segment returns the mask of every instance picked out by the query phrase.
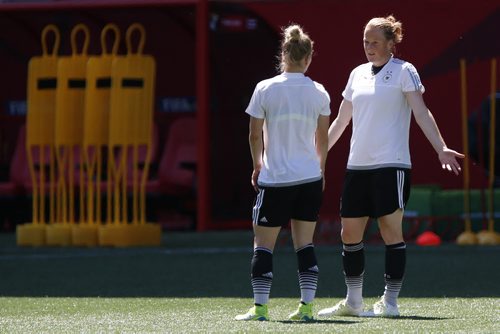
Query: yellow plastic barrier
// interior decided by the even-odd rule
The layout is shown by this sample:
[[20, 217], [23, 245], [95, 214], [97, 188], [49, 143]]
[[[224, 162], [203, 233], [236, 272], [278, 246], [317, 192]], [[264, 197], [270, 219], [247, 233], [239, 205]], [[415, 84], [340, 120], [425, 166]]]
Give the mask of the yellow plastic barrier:
[[[109, 189], [108, 198], [113, 197], [113, 201], [108, 203], [108, 211], [111, 217], [106, 225], [102, 226], [99, 231], [99, 241], [101, 245], [109, 245], [122, 247], [129, 246], [161, 245], [161, 227], [157, 224], [146, 223], [146, 201], [145, 186], [147, 179], [152, 150], [152, 137], [155, 67], [155, 62], [153, 57], [142, 54], [145, 41], [145, 31], [142, 25], [134, 23], [127, 30], [126, 37], [127, 55], [114, 58], [112, 69], [112, 80], [108, 157], [108, 165], [111, 166], [109, 178], [113, 189]], [[129, 160], [132, 164], [132, 219], [129, 223], [127, 212], [128, 205], [127, 198], [127, 185]], [[137, 31], [140, 35], [139, 43], [136, 54], [132, 49], [132, 34]], [[141, 148], [147, 150], [143, 169], [139, 172], [139, 152]]]
[[[101, 216], [101, 189], [103, 158], [102, 152], [108, 142], [109, 134], [109, 120], [112, 60], [116, 57], [119, 44], [119, 28], [113, 24], [107, 24], [101, 32], [102, 55], [89, 57], [86, 69], [87, 86], [86, 86], [83, 129], [83, 152], [86, 175], [86, 187], [82, 184], [80, 189], [86, 189], [86, 220], [72, 227], [73, 245], [98, 246], [98, 228], [102, 221]], [[106, 36], [108, 32], [113, 32], [115, 37], [112, 52], [108, 53], [106, 46]]]
[[[89, 29], [84, 24], [78, 24], [72, 29], [71, 36], [72, 55], [60, 57], [58, 63], [58, 85], [56, 93], [55, 138], [56, 156], [58, 169], [57, 188], [56, 223], [47, 227], [47, 244], [65, 246], [73, 244], [78, 245], [83, 243], [79, 240], [73, 240], [72, 229], [76, 222], [75, 217], [75, 163], [78, 163], [78, 174], [80, 185], [84, 184], [84, 173], [81, 167], [83, 160], [82, 146], [83, 132], [83, 117], [86, 80], [86, 67], [88, 59], [87, 51], [89, 43]], [[81, 185], [79, 203], [79, 222], [84, 221], [84, 192]], [[84, 33], [84, 41], [81, 53], [77, 53], [76, 38], [79, 31]]]
[[[49, 215], [48, 222], [52, 225], [55, 221], [55, 197], [54, 186], [55, 174], [54, 143], [54, 125], [57, 79], [57, 71], [58, 53], [60, 42], [60, 33], [57, 27], [53, 25], [47, 25], [41, 33], [42, 55], [33, 57], [30, 61], [28, 66], [27, 103], [28, 108], [26, 132], [26, 147], [29, 169], [33, 187], [32, 198], [33, 222], [20, 225], [16, 229], [17, 244], [23, 246], [41, 246], [46, 244], [46, 227], [45, 198], [47, 177], [46, 172], [46, 166], [48, 167], [49, 197]], [[47, 37], [50, 32], [54, 35], [54, 43], [51, 54], [47, 51]], [[33, 156], [38, 154], [38, 160]]]

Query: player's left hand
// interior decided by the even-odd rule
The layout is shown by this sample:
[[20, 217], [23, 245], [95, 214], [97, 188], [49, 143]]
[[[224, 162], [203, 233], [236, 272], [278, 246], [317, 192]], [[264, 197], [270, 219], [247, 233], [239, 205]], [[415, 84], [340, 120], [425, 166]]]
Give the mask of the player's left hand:
[[461, 167], [457, 159], [458, 158], [462, 159], [466, 156], [464, 154], [457, 152], [448, 148], [444, 147], [442, 151], [439, 154], [439, 159], [441, 163], [443, 169], [447, 170], [451, 172], [452, 171], [457, 175], [461, 172]]

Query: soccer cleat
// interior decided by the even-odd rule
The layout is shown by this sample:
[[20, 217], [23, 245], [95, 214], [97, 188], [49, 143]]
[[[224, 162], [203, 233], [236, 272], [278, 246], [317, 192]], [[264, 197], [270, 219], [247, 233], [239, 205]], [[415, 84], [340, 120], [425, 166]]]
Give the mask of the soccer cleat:
[[348, 304], [346, 300], [344, 299], [336, 304], [335, 306], [321, 310], [318, 312], [318, 316], [322, 317], [337, 316], [352, 316], [359, 317], [363, 311], [363, 307], [361, 306], [358, 308], [354, 308]]
[[248, 312], [244, 314], [238, 315], [235, 318], [235, 320], [242, 321], [265, 321], [269, 320], [268, 311], [267, 305], [255, 305], [251, 308], [250, 308]]
[[293, 321], [312, 321], [313, 319], [312, 307], [314, 305], [311, 303], [306, 304], [300, 303], [298, 308], [296, 311], [289, 315], [289, 319]]
[[389, 304], [384, 301], [386, 300], [382, 297], [380, 300], [373, 305], [373, 312], [375, 316], [380, 317], [399, 317], [400, 315], [399, 310], [397, 305], [395, 306]]

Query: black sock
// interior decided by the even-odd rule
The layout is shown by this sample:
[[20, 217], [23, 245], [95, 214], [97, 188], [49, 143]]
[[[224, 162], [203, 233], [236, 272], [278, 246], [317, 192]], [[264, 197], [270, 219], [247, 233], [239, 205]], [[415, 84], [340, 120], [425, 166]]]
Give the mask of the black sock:
[[363, 242], [355, 244], [344, 244], [343, 247], [342, 258], [345, 278], [345, 282], [347, 287], [347, 303], [351, 306], [356, 308], [362, 306], [362, 293], [364, 269], [365, 265], [364, 246]]
[[317, 288], [317, 284], [319, 272], [313, 244], [308, 244], [296, 250], [297, 257], [298, 263], [298, 268], [299, 284], [301, 292], [301, 301], [305, 304], [312, 302], [314, 299]]
[[256, 305], [262, 305], [268, 303], [273, 277], [272, 269], [273, 271], [273, 255], [271, 250], [263, 247], [258, 247], [254, 249], [254, 254], [251, 263], [251, 279], [254, 295], [254, 301]]
[[384, 295], [386, 302], [392, 305], [397, 305], [397, 299], [402, 286], [402, 283], [405, 271], [406, 261], [406, 244], [402, 241], [401, 243], [390, 245], [386, 245], [385, 266], [385, 274], [384, 276], [386, 285]]

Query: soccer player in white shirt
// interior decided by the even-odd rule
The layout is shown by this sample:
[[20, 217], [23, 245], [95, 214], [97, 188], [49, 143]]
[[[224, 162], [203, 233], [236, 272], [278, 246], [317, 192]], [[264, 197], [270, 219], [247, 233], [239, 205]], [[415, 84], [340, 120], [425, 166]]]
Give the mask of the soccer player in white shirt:
[[319, 316], [341, 315], [350, 316], [360, 316], [363, 310], [362, 292], [364, 267], [363, 235], [369, 218], [378, 219], [380, 232], [386, 246], [385, 261], [385, 295], [373, 306], [373, 314], [377, 316], [399, 316], [397, 300], [402, 285], [406, 260], [406, 248], [402, 231], [403, 209], [409, 197], [411, 165], [409, 147], [409, 131], [412, 110], [417, 123], [436, 152], [443, 169], [459, 174], [461, 168], [456, 158], [464, 158], [462, 154], [448, 148], [431, 113], [424, 102], [422, 95], [425, 89], [414, 66], [407, 62], [393, 57], [393, 49], [402, 39], [402, 25], [393, 16], [372, 18], [365, 27], [363, 37], [364, 49], [368, 62], [357, 67], [351, 72], [337, 116], [329, 128], [329, 149], [335, 144], [352, 118], [352, 135], [341, 201], [341, 213], [343, 251], [342, 256], [348, 297], [334, 306], [320, 311]]
[[316, 290], [318, 275], [318, 267], [313, 244], [313, 236], [322, 198], [324, 186], [324, 171], [328, 149], [328, 132], [330, 109], [330, 98], [323, 86], [304, 75], [311, 63], [313, 51], [313, 43], [299, 25], [291, 25], [284, 30], [281, 48], [281, 74], [258, 83], [246, 111], [250, 116], [249, 141], [253, 165], [251, 183], [257, 193], [255, 204], [253, 210], [254, 252], [251, 264], [251, 279], [254, 295], [254, 305], [246, 314], [238, 315], [235, 320], [269, 320], [267, 305], [273, 277], [273, 251], [280, 229], [291, 222], [292, 238], [298, 261], [298, 271], [301, 299], [298, 309], [289, 316], [290, 320], [304, 321], [313, 320], [312, 305]]

